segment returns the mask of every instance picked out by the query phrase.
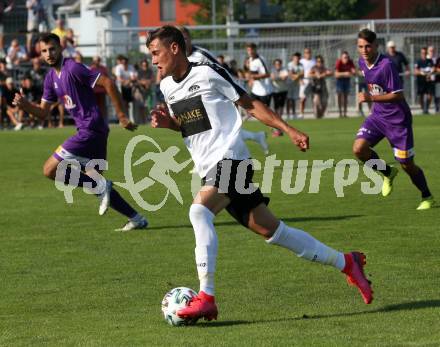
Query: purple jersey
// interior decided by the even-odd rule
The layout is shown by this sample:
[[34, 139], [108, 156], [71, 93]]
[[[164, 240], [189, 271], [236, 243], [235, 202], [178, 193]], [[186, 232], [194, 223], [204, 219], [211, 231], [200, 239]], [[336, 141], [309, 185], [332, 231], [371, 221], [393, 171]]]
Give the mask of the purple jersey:
[[47, 102], [54, 103], [59, 99], [63, 101], [65, 107], [74, 119], [77, 129], [81, 132], [87, 132], [107, 135], [109, 130], [107, 125], [100, 113], [94, 97], [93, 88], [100, 75], [98, 72], [91, 70], [83, 64], [77, 63], [72, 59], [64, 57], [61, 70], [59, 76], [53, 67], [47, 74], [44, 83], [44, 91], [42, 99]]
[[[359, 66], [365, 77], [365, 80], [368, 85], [368, 90], [371, 95], [381, 95], [389, 93], [395, 93], [403, 91], [402, 83], [397, 70], [395, 66], [391, 60], [385, 56], [379, 53], [377, 58], [373, 65], [368, 68], [363, 58], [359, 58]], [[373, 104], [371, 116], [380, 118], [391, 124], [410, 125], [412, 120], [411, 112], [409, 107], [405, 100], [401, 100], [396, 102], [374, 102]]]

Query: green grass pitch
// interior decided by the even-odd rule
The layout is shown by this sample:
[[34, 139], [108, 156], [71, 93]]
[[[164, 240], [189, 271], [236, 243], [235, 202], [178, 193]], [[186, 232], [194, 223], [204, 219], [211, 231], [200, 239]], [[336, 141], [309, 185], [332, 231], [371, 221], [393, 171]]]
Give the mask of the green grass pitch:
[[[195, 326], [175, 328], [167, 325], [161, 314], [160, 305], [163, 295], [172, 287], [185, 286], [199, 289], [194, 262], [194, 238], [187, 214], [191, 200], [189, 168], [172, 176], [178, 184], [184, 200], [183, 207], [171, 196], [163, 208], [155, 212], [145, 213], [150, 222], [149, 230], [124, 234], [112, 230], [124, 225], [125, 219], [111, 210], [103, 217], [98, 216], [98, 201], [78, 189], [74, 193], [74, 204], [66, 204], [62, 193], [42, 175], [42, 165], [55, 148], [74, 132], [73, 127], [57, 130], [6, 132], [0, 134], [0, 346], [355, 346], [440, 346], [440, 269], [439, 260], [440, 238], [440, 208], [418, 213], [419, 194], [403, 171], [396, 177], [394, 193], [386, 199], [378, 195], [363, 195], [360, 189], [361, 175], [356, 183], [345, 189], [345, 198], [337, 198], [333, 186], [333, 170], [323, 171], [319, 194], [307, 194], [310, 171], [305, 190], [298, 195], [285, 195], [280, 188], [281, 170], [276, 168], [270, 208], [289, 225], [304, 229], [323, 242], [343, 251], [362, 250], [367, 254], [367, 271], [373, 281], [375, 299], [371, 305], [365, 305], [356, 289], [348, 286], [343, 275], [333, 269], [301, 260], [287, 250], [265, 244], [263, 239], [239, 226], [223, 211], [216, 219], [219, 244], [216, 284], [219, 320], [209, 323], [201, 321]], [[278, 159], [339, 160], [352, 157], [351, 147], [354, 136], [361, 122], [360, 118], [344, 120], [298, 121], [294, 125], [310, 135], [311, 151], [301, 154], [285, 137], [269, 140], [271, 149]], [[416, 162], [423, 167], [432, 191], [440, 198], [440, 118], [436, 116], [414, 118]], [[113, 126], [109, 140], [109, 178], [123, 183], [123, 151], [133, 134]], [[177, 157], [180, 162], [189, 157], [179, 133], [142, 127], [136, 133], [153, 136], [163, 149], [175, 144], [182, 150]], [[166, 190], [156, 183], [141, 194], [149, 202], [160, 201]], [[383, 159], [393, 163], [392, 150], [384, 140], [376, 149]], [[137, 180], [147, 175], [147, 164], [136, 168], [134, 174]], [[153, 148], [144, 143], [135, 150], [135, 159]], [[260, 162], [264, 157], [257, 145], [249, 143], [251, 151]], [[255, 122], [247, 122], [244, 127], [251, 130], [270, 130]], [[119, 189], [122, 195], [132, 202], [129, 192]], [[256, 173], [255, 181], [261, 180], [261, 173]]]

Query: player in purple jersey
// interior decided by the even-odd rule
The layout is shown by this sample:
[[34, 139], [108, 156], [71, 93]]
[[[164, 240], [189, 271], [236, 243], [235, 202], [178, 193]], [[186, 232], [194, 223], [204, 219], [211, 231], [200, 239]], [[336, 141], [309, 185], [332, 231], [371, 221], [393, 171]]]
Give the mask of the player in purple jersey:
[[[358, 132], [353, 147], [353, 151], [357, 158], [364, 162], [374, 159], [379, 159], [378, 155], [372, 148], [385, 137], [393, 148], [395, 158], [400, 164], [402, 168], [410, 177], [413, 183], [421, 192], [422, 200], [416, 210], [423, 210], [430, 209], [435, 202], [429, 189], [422, 169], [414, 164], [414, 145], [412, 123], [412, 115], [409, 107], [404, 98], [402, 83], [397, 70], [391, 60], [378, 52], [378, 47], [375, 33], [367, 28], [359, 31], [357, 44], [360, 57], [359, 66], [368, 85], [368, 92], [362, 92], [358, 94], [359, 102], [373, 102], [371, 115], [365, 120]], [[377, 165], [370, 165], [375, 170], [383, 174], [384, 178], [382, 189], [382, 195], [387, 196], [392, 193], [393, 181], [398, 172], [397, 168], [386, 165]]]
[[[88, 163], [92, 160], [106, 160], [107, 144], [109, 129], [106, 122], [100, 113], [93, 94], [93, 87], [97, 85], [102, 86], [110, 97], [115, 108], [121, 126], [126, 129], [132, 131], [138, 127], [129, 121], [122, 109], [121, 97], [114, 84], [109, 78], [91, 70], [83, 64], [76, 63], [73, 59], [63, 58], [59, 36], [52, 34], [43, 34], [39, 40], [42, 57], [52, 67], [46, 75], [44, 83], [44, 92], [39, 106], [33, 105], [20, 94], [15, 95], [14, 102], [19, 108], [42, 119], [48, 117], [51, 105], [59, 99], [63, 100], [65, 107], [73, 117], [77, 128], [77, 133], [65, 141], [45, 163], [43, 170], [45, 176], [53, 180], [59, 180], [66, 184], [70, 182], [70, 177], [79, 177], [78, 187], [92, 187], [101, 193], [97, 194], [100, 199], [99, 215], [103, 215], [107, 210], [109, 206], [127, 217], [128, 221], [120, 231], [126, 231], [146, 228], [148, 224], [145, 218], [134, 210], [119, 194], [112, 186], [112, 182], [101, 179], [99, 168], [89, 167]], [[57, 175], [58, 164], [64, 160], [76, 160], [82, 166], [78, 169], [72, 165], [68, 166], [63, 177]]]

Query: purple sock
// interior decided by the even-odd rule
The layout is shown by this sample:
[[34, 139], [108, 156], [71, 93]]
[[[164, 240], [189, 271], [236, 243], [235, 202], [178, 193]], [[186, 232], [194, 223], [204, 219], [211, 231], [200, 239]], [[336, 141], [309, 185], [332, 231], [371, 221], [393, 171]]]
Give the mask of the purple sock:
[[115, 189], [112, 189], [111, 193], [110, 194], [110, 205], [113, 209], [129, 218], [132, 218], [137, 215], [137, 213], [120, 195]]
[[[385, 169], [379, 170], [377, 167], [377, 165], [372, 165], [370, 166], [373, 170], [381, 172], [384, 176], [388, 177], [390, 175], [391, 171], [391, 167], [387, 164], [385, 162]], [[376, 159], [374, 160], [380, 159], [378, 155], [375, 151], [371, 149], [371, 155], [370, 160], [372, 159]]]
[[411, 179], [414, 185], [420, 190], [422, 194], [422, 198], [426, 198], [431, 196], [431, 193], [427, 185], [427, 182], [424, 173], [422, 169], [419, 169], [417, 173], [413, 176], [411, 176]]

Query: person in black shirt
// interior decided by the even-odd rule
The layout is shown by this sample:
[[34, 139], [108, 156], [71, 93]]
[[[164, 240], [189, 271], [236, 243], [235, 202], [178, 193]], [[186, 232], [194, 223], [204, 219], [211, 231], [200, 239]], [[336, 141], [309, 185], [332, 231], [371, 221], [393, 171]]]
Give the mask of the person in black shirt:
[[23, 120], [23, 111], [21, 110], [15, 105], [13, 103], [14, 98], [16, 93], [20, 92], [15, 88], [13, 80], [10, 76], [6, 80], [5, 84], [2, 88], [2, 93], [1, 91], [2, 99], [2, 112], [6, 114], [14, 126], [14, 130], [21, 130], [23, 127], [22, 118]]
[[398, 72], [401, 80], [403, 86], [404, 79], [403, 76], [409, 76], [410, 73], [409, 64], [408, 60], [402, 52], [396, 50], [396, 46], [394, 42], [392, 41], [388, 41], [387, 46], [387, 51], [386, 55], [393, 63], [397, 69]]
[[415, 68], [415, 74], [417, 77], [417, 93], [419, 97], [419, 102], [424, 114], [429, 114], [429, 108], [434, 92], [434, 81], [435, 77], [434, 70], [434, 64], [432, 60], [427, 57], [427, 48], [423, 47], [420, 52], [420, 59], [416, 61]]

